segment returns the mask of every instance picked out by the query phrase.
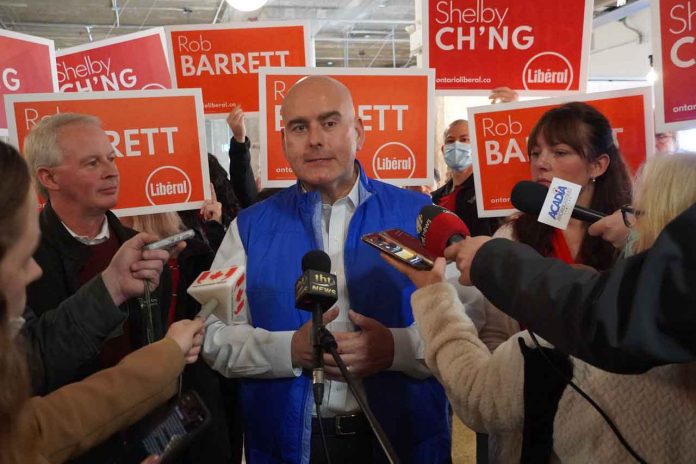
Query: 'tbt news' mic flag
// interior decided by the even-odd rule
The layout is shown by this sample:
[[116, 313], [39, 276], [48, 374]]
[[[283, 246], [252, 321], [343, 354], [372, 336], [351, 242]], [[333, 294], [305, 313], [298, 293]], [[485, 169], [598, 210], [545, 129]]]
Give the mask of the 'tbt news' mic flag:
[[228, 268], [207, 270], [201, 273], [196, 280], [187, 290], [188, 294], [204, 306], [199, 314], [205, 321], [211, 313], [226, 324], [231, 324], [235, 316], [240, 314], [243, 310], [248, 309], [245, 284], [245, 266], [234, 266]]
[[309, 252], [303, 257], [302, 264], [303, 273], [296, 283], [295, 289], [296, 307], [303, 310], [312, 311], [318, 306], [324, 312], [331, 308], [337, 300], [337, 283], [335, 275], [330, 273], [331, 264], [330, 259], [326, 253], [320, 250], [314, 250]]

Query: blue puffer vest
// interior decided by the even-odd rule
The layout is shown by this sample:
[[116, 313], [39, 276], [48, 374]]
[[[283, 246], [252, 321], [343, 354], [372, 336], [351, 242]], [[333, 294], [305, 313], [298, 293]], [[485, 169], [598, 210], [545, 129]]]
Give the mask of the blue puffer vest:
[[[303, 193], [297, 185], [282, 191], [265, 201], [241, 212], [236, 220], [247, 257], [247, 293], [253, 325], [271, 331], [296, 330], [309, 319], [311, 313], [294, 308], [294, 285], [301, 272], [301, 259], [307, 251], [322, 248], [320, 227], [321, 201], [318, 192]], [[361, 235], [391, 228], [399, 228], [415, 235], [415, 219], [422, 206], [431, 203], [427, 197], [367, 178], [360, 169], [360, 202], [350, 223], [344, 250], [346, 276], [352, 309], [377, 320], [388, 327], [408, 327], [413, 321], [409, 298], [414, 289], [409, 280], [380, 259], [377, 251], [360, 240]], [[392, 371], [384, 371], [363, 380], [370, 405], [403, 463], [450, 463], [451, 433], [447, 400], [442, 386], [432, 377], [420, 380]], [[282, 463], [309, 463], [312, 397], [310, 379], [304, 375], [297, 378], [271, 379], [241, 379], [241, 401], [245, 423], [245, 443], [247, 462], [251, 464]], [[386, 461], [376, 443], [375, 462]]]

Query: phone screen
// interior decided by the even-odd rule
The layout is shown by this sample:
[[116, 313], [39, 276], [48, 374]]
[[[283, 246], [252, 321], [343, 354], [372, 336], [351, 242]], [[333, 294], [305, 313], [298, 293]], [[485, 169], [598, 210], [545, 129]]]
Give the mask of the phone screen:
[[390, 230], [363, 235], [362, 240], [371, 245], [391, 255], [417, 269], [424, 270], [431, 269], [436, 258], [421, 245], [418, 239], [403, 231], [398, 229], [388, 229]]
[[197, 431], [208, 422], [209, 412], [195, 392], [187, 392], [179, 399], [174, 407], [164, 420], [157, 425], [141, 442], [148, 454], [160, 456], [164, 458], [188, 437], [193, 433]]

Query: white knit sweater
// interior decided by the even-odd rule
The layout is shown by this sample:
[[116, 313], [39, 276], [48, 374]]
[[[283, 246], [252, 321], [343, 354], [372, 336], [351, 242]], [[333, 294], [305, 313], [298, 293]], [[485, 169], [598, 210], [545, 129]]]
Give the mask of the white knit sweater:
[[[491, 354], [479, 339], [475, 328], [463, 312], [454, 290], [448, 283], [439, 283], [416, 291], [411, 298], [416, 321], [426, 345], [426, 364], [445, 387], [454, 410], [464, 423], [475, 430], [496, 434], [498, 448], [491, 453], [497, 462], [508, 463], [519, 462], [523, 421], [523, 359], [517, 340], [521, 336], [529, 346], [534, 346], [526, 333], [521, 333], [504, 342]], [[656, 368], [643, 375], [631, 376], [607, 373], [572, 357], [575, 382], [598, 403], [613, 420], [633, 448], [649, 463], [696, 463], [696, 364], [673, 365]], [[635, 463], [597, 412], [572, 389], [566, 388], [561, 398], [554, 424], [554, 459], [571, 463]]]

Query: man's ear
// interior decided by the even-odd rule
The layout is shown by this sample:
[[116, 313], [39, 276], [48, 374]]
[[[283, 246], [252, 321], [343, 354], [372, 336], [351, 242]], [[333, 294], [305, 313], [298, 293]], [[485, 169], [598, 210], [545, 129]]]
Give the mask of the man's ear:
[[591, 163], [590, 168], [590, 174], [592, 178], [597, 178], [603, 175], [607, 170], [610, 164], [610, 157], [606, 154], [601, 154], [598, 158]]
[[356, 150], [360, 150], [363, 147], [365, 139], [365, 132], [363, 122], [361, 118], [355, 118], [355, 128], [357, 137], [356, 144]]
[[287, 161], [287, 155], [286, 140], [286, 136], [284, 127], [280, 129], [281, 137], [281, 145], [284, 155]]
[[60, 186], [57, 180], [54, 172], [50, 168], [46, 167], [39, 167], [36, 173], [36, 177], [38, 181], [46, 190], [50, 191], [59, 190]]

